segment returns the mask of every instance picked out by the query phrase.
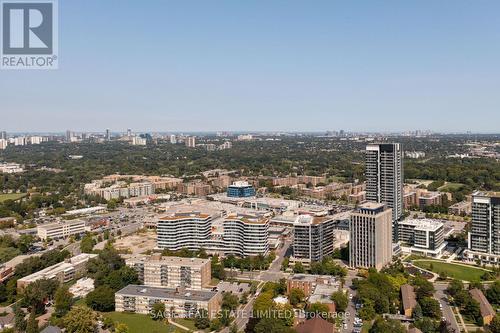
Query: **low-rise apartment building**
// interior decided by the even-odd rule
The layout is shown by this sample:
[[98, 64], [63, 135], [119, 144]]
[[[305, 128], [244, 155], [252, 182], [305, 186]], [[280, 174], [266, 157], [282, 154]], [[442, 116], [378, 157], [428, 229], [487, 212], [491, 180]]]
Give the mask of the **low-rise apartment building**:
[[133, 268], [137, 271], [140, 281], [148, 286], [157, 287], [177, 288], [178, 287], [189, 289], [199, 290], [209, 285], [211, 281], [211, 263], [209, 259], [174, 257], [162, 257], [161, 254], [154, 254], [150, 256], [140, 255], [132, 258], [126, 259], [126, 265]]
[[220, 309], [221, 301], [221, 294], [213, 291], [183, 289], [181, 288], [166, 288], [152, 287], [141, 285], [129, 285], [115, 293], [115, 311], [120, 312], [130, 312], [150, 315], [155, 303], [163, 303], [165, 307], [168, 316], [186, 318], [194, 317], [200, 309], [208, 310], [208, 316], [210, 320], [217, 316]]
[[23, 289], [30, 284], [38, 280], [45, 279], [54, 279], [61, 283], [66, 283], [82, 276], [86, 271], [86, 264], [91, 259], [98, 256], [95, 254], [88, 254], [84, 253], [73, 257], [37, 272], [17, 280], [17, 289]]
[[444, 224], [438, 221], [426, 219], [407, 219], [399, 222], [399, 238], [403, 251], [420, 254], [425, 256], [440, 257], [443, 251], [446, 246], [446, 242], [444, 240]]
[[73, 220], [69, 221], [61, 221], [61, 222], [45, 224], [37, 226], [37, 235], [41, 240], [66, 238], [71, 236], [85, 233], [85, 221], [79, 220]]

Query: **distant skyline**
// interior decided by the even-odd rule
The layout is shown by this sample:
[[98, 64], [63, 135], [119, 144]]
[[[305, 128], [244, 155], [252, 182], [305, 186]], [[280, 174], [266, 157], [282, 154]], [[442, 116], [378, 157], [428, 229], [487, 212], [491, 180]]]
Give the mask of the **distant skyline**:
[[500, 19], [500, 2], [491, 0], [479, 1], [452, 0], [434, 1], [321, 1], [308, 2], [291, 0], [207, 1], [164, 0], [130, 1], [71, 0], [59, 2], [59, 69], [54, 71], [0, 71], [0, 131], [17, 132], [62, 132], [67, 129], [75, 131], [102, 132], [107, 128], [114, 132], [124, 132], [128, 128], [138, 132], [212, 132], [216, 131], [245, 132], [271, 131], [320, 132], [331, 130], [378, 132], [400, 132], [419, 129], [444, 132], [500, 133]]

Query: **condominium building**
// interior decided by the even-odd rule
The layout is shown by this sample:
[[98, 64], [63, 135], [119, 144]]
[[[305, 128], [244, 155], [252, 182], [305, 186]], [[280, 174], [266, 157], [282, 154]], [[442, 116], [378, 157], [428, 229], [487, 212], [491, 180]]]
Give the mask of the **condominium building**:
[[192, 137], [186, 137], [185, 142], [186, 147], [192, 148], [196, 147], [196, 139], [193, 135]]
[[79, 220], [71, 220], [73, 221], [68, 221], [46, 224], [41, 225], [37, 226], [37, 235], [40, 239], [44, 240], [51, 239], [56, 239], [69, 237], [73, 235], [81, 234], [85, 233], [85, 221]]
[[6, 149], [8, 145], [8, 141], [5, 139], [0, 139], [0, 150], [2, 150]]
[[24, 277], [17, 280], [17, 288], [21, 289], [38, 280], [45, 279], [54, 279], [61, 283], [65, 283], [81, 277], [86, 271], [86, 264], [91, 259], [97, 257], [97, 254], [89, 254], [83, 253], [51, 266], [30, 275]]
[[232, 185], [228, 186], [227, 191], [227, 196], [230, 197], [250, 197], [255, 196], [255, 191], [254, 187], [247, 182], [245, 181], [237, 181], [232, 184]]
[[233, 214], [226, 217], [223, 222], [223, 242], [224, 252], [227, 254], [232, 254], [240, 256], [255, 256], [260, 254], [264, 255], [268, 253], [269, 249], [269, 218]]
[[398, 231], [397, 223], [403, 214], [403, 161], [402, 148], [399, 143], [382, 143], [378, 144], [369, 144], [366, 148], [366, 169], [365, 173], [366, 179], [366, 200], [381, 203], [385, 203], [387, 207], [392, 209], [393, 233], [393, 241], [397, 241], [398, 237], [397, 235]]
[[157, 244], [158, 248], [174, 250], [179, 250], [185, 248], [192, 250], [204, 249], [212, 253], [217, 253], [225, 255], [231, 254], [241, 256], [266, 255], [269, 250], [269, 238], [268, 233], [269, 223], [269, 219], [259, 216], [229, 213], [224, 216], [211, 215], [198, 212], [181, 212], [159, 219], [157, 225]]
[[97, 180], [89, 184], [85, 184], [84, 189], [85, 194], [94, 195], [104, 198], [106, 200], [135, 197], [140, 196], [146, 196], [154, 194], [154, 187], [152, 183], [147, 181], [131, 183], [129, 184], [124, 181], [118, 181], [113, 184], [108, 186], [103, 180]]
[[144, 138], [137, 136], [133, 136], [132, 139], [131, 144], [134, 145], [144, 146], [147, 145], [147, 140]]
[[322, 216], [301, 215], [297, 217], [293, 226], [294, 233], [293, 250], [293, 254], [292, 261], [300, 261], [306, 264], [316, 261], [320, 261], [324, 257], [332, 254], [335, 237], [334, 233], [335, 221], [332, 217]]
[[209, 285], [211, 281], [211, 263], [209, 259], [174, 257], [162, 257], [161, 254], [154, 254], [150, 256], [140, 255], [126, 260], [126, 265], [133, 268], [137, 271], [140, 281], [148, 286], [159, 287], [175, 288], [179, 287], [183, 288], [199, 290]]
[[359, 206], [358, 209], [351, 214], [350, 223], [350, 240], [349, 244], [350, 256], [350, 267], [367, 268], [375, 267], [378, 270], [392, 261], [392, 210], [382, 203], [367, 202]]
[[471, 229], [468, 236], [469, 246], [466, 256], [472, 260], [479, 260], [487, 264], [500, 264], [500, 192], [475, 192], [472, 196], [472, 218]]
[[399, 222], [399, 240], [404, 251], [435, 257], [440, 257], [446, 245], [444, 238], [444, 224], [438, 221], [426, 219], [407, 219]]
[[177, 250], [185, 248], [192, 250], [197, 250], [203, 248], [210, 237], [213, 217], [207, 214], [203, 214], [199, 212], [188, 212], [184, 213], [177, 213], [171, 216], [167, 216], [159, 219], [157, 225], [157, 246], [162, 249]]
[[150, 315], [155, 303], [163, 303], [168, 316], [186, 318], [194, 317], [201, 308], [207, 311], [209, 319], [213, 319], [217, 316], [220, 309], [222, 298], [220, 293], [212, 291], [184, 289], [180, 288], [166, 288], [152, 287], [141, 285], [129, 285], [115, 293], [115, 310], [118, 312], [130, 312]]

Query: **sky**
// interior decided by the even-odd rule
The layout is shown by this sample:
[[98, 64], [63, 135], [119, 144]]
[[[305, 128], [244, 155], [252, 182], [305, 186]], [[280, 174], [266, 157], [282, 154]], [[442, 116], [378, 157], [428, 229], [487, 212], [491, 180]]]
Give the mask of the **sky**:
[[322, 131], [343, 129], [347, 131], [402, 131], [419, 129], [446, 132], [500, 133], [500, 1], [470, 0], [329, 1], [263, 0], [228, 1], [210, 0], [59, 0], [59, 70], [0, 71], [0, 129], [12, 132], [33, 131], [114, 131], [124, 131], [128, 128], [138, 131]]

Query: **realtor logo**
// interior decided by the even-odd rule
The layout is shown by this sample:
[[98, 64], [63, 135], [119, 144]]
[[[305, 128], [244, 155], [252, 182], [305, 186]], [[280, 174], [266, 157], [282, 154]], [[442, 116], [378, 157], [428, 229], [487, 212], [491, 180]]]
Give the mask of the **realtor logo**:
[[33, 1], [25, 1], [5, 0], [1, 2], [1, 17], [2, 21], [1, 26], [2, 30], [1, 35], [2, 40], [1, 45], [1, 69], [56, 69], [58, 64], [57, 17], [57, 4], [56, 0]]

